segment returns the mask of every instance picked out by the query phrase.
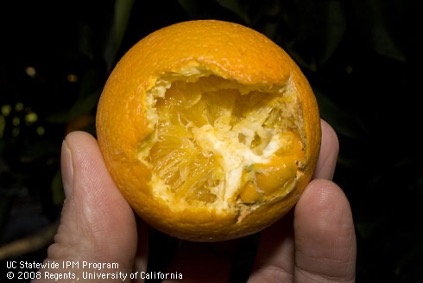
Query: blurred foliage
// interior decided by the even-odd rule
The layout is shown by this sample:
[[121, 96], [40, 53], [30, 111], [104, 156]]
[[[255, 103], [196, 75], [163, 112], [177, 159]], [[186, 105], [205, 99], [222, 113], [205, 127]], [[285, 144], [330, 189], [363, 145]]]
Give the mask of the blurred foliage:
[[422, 139], [419, 134], [421, 118], [420, 94], [422, 53], [420, 24], [422, 7], [421, 1], [405, 0], [318, 0], [166, 0], [144, 1], [125, 0], [69, 1], [34, 1], [16, 0], [0, 2], [0, 24], [2, 45], [0, 43], [0, 244], [29, 233], [28, 227], [19, 227], [16, 211], [29, 203], [33, 208], [40, 224], [57, 220], [63, 198], [59, 168], [61, 142], [67, 132], [74, 130], [85, 130], [95, 135], [94, 122], [96, 103], [109, 73], [119, 58], [139, 39], [158, 28], [183, 20], [212, 18], [237, 22], [251, 27], [265, 34], [285, 49], [301, 67], [311, 83], [318, 99], [322, 115], [337, 131], [340, 142], [340, 155], [335, 180], [345, 191], [351, 203], [355, 220], [358, 244], [357, 282], [423, 282], [423, 233], [421, 220], [423, 215], [423, 168]]

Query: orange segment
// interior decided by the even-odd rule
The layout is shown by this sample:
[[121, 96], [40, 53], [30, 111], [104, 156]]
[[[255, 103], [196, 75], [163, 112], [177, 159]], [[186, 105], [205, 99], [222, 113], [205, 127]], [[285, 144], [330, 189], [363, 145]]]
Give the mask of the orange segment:
[[117, 185], [136, 212], [151, 225], [162, 231], [181, 238], [199, 241], [213, 241], [229, 239], [257, 232], [273, 223], [291, 209], [311, 178], [317, 159], [320, 142], [320, 123], [316, 101], [307, 81], [295, 64], [283, 50], [261, 34], [237, 24], [209, 20], [185, 22], [162, 29], [141, 40], [123, 57], [112, 73], [104, 89], [98, 106], [97, 125], [99, 144], [109, 170]]

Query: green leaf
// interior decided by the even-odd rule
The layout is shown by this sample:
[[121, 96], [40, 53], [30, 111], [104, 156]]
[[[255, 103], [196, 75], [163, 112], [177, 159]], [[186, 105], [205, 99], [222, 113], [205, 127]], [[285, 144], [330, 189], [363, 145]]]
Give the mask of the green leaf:
[[346, 112], [334, 102], [330, 98], [317, 88], [315, 88], [314, 91], [319, 107], [322, 118], [328, 122], [334, 129], [338, 133], [347, 137], [355, 139], [363, 139], [365, 132], [360, 126], [356, 119]]
[[215, 0], [218, 4], [237, 15], [239, 17], [248, 24], [251, 24], [251, 20], [248, 13], [248, 6], [249, 5], [245, 4], [245, 1], [239, 0]]
[[200, 9], [200, 4], [199, 6], [200, 1], [194, 0], [178, 0], [179, 5], [183, 8], [186, 13], [192, 18], [196, 18], [199, 13]]
[[[4, 191], [0, 192], [0, 239], [4, 233], [4, 229], [7, 223], [9, 216], [10, 209], [15, 196], [13, 193], [8, 192], [2, 192]], [[13, 190], [9, 190], [11, 191], [13, 192]]]
[[79, 37], [78, 48], [80, 52], [86, 56], [91, 60], [93, 60], [95, 56], [94, 46], [93, 41], [93, 34], [94, 34], [93, 30], [90, 26], [85, 24], [80, 27], [79, 32]]
[[388, 29], [384, 24], [379, 22], [380, 23], [375, 23], [372, 29], [372, 36], [371, 34], [373, 49], [374, 47], [375, 51], [384, 56], [389, 57], [398, 61], [403, 62], [406, 60], [406, 56], [399, 47], [397, 43]]
[[381, 0], [369, 0], [367, 1], [354, 1], [352, 2], [356, 15], [357, 22], [364, 36], [365, 40], [374, 50], [380, 54], [402, 62], [406, 60], [406, 57], [404, 53], [401, 49], [401, 41], [399, 37], [402, 35], [400, 31], [403, 20], [401, 13], [405, 12], [402, 9], [404, 6], [402, 1], [396, 0], [387, 1]]
[[46, 122], [57, 123], [65, 123], [91, 111], [96, 108], [101, 91], [102, 87], [104, 83], [102, 75], [103, 73], [100, 68], [94, 67], [87, 70], [81, 80], [81, 84], [78, 98], [68, 111], [61, 111], [61, 112], [52, 114], [46, 117]]
[[335, 1], [330, 1], [322, 7], [322, 13], [327, 19], [321, 23], [325, 26], [322, 27], [321, 32], [318, 36], [321, 38], [320, 45], [322, 47], [319, 51], [317, 60], [319, 65], [324, 64], [333, 54], [338, 47], [346, 31], [346, 17], [343, 5], [339, 2]]
[[[330, 59], [339, 46], [347, 30], [347, 19], [345, 7], [341, 1], [325, 1], [323, 2], [316, 2], [310, 3], [308, 7], [297, 7], [291, 10], [283, 11], [285, 21], [285, 26], [283, 32], [280, 36], [288, 52], [301, 66], [314, 71]], [[287, 34], [292, 36], [288, 38]]]
[[84, 114], [88, 113], [95, 108], [98, 102], [99, 92], [94, 92], [87, 96], [79, 98], [67, 112], [61, 112], [50, 115], [46, 117], [46, 121], [52, 123], [65, 123], [70, 121]]
[[22, 163], [26, 163], [28, 164], [33, 162], [43, 157], [47, 156], [56, 155], [60, 150], [60, 145], [53, 142], [54, 141], [48, 140], [36, 140], [38, 141], [34, 141], [29, 145], [22, 147], [22, 148], [18, 154], [19, 158], [18, 160]]
[[108, 40], [106, 43], [103, 54], [105, 60], [107, 65], [107, 69], [110, 71], [113, 67], [115, 63], [116, 55], [126, 31], [133, 5], [135, 0], [116, 0], [114, 10], [114, 15], [111, 28], [109, 34]]

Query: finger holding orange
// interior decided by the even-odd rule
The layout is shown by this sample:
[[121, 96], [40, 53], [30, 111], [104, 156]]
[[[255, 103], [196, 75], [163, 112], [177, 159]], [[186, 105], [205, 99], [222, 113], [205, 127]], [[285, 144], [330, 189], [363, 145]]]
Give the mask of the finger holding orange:
[[99, 144], [108, 169], [119, 189], [139, 216], [158, 230], [179, 238], [196, 241], [216, 241], [232, 239], [257, 232], [274, 223], [293, 207], [313, 175], [319, 152], [321, 135], [319, 112], [313, 92], [299, 68], [282, 49], [262, 34], [238, 24], [212, 20], [202, 20], [178, 23], [152, 33], [135, 44], [123, 57], [110, 75], [99, 101], [96, 124]]

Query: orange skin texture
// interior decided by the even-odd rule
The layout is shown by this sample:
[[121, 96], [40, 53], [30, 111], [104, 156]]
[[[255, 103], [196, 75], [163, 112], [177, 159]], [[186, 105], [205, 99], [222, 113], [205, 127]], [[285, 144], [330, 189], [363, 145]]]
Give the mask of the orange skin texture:
[[[98, 141], [108, 169], [117, 186], [138, 215], [149, 224], [159, 230], [179, 238], [195, 241], [218, 241], [231, 239], [255, 233], [274, 223], [289, 211], [295, 204], [313, 175], [319, 152], [321, 135], [319, 111], [311, 88], [298, 66], [294, 62], [282, 49], [262, 34], [238, 24], [211, 20], [178, 23], [155, 32], [142, 39], [130, 49], [118, 63], [107, 81], [99, 102], [96, 122]], [[155, 85], [158, 78], [163, 74], [178, 73], [192, 66], [223, 78], [233, 80], [244, 85], [257, 85], [268, 87], [285, 84], [289, 81], [294, 87], [302, 106], [302, 114], [304, 122], [304, 135], [306, 139], [304, 153], [306, 164], [294, 190], [284, 197], [262, 205], [238, 221], [238, 212], [233, 210], [218, 212], [210, 210], [207, 206], [187, 207], [176, 212], [165, 202], [153, 196], [150, 181], [152, 172], [138, 157], [140, 145], [149, 133], [146, 115], [146, 93]]]

